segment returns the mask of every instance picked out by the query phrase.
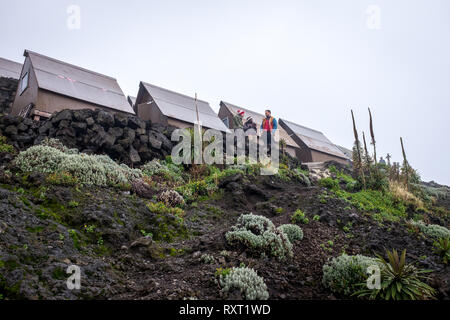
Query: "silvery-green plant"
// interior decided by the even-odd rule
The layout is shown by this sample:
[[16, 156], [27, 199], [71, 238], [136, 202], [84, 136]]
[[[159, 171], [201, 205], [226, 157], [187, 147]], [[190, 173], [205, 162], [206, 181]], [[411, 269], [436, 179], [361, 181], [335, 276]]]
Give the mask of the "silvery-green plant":
[[146, 174], [150, 176], [162, 170], [167, 171], [168, 171], [168, 168], [162, 164], [161, 164], [160, 160], [156, 159], [153, 160], [149, 162], [148, 162], [141, 167], [141, 170]]
[[61, 164], [66, 158], [66, 154], [59, 150], [52, 147], [39, 145], [31, 147], [26, 150], [19, 153], [15, 160], [15, 164], [23, 171], [28, 172], [36, 171], [44, 173], [53, 173], [57, 172]]
[[276, 228], [274, 224], [266, 217], [250, 214], [239, 216], [237, 225], [232, 227], [231, 231], [227, 232], [225, 236], [227, 241], [231, 245], [236, 245], [240, 244], [245, 246], [251, 251], [260, 255], [263, 253], [276, 257], [279, 261], [293, 256], [292, 245], [287, 235], [280, 230]]
[[200, 261], [206, 264], [211, 264], [215, 262], [215, 260], [213, 256], [209, 254], [204, 254], [200, 257]]
[[418, 228], [420, 231], [426, 235], [435, 239], [446, 238], [450, 238], [450, 230], [443, 226], [431, 224], [426, 224], [422, 221], [417, 221], [410, 220], [409, 223], [414, 226]]
[[80, 152], [76, 149], [70, 149], [65, 146], [60, 140], [53, 138], [46, 138], [39, 144], [45, 146], [52, 147], [61, 151], [65, 153], [72, 154], [76, 154]]
[[278, 227], [278, 229], [286, 235], [290, 241], [291, 242], [292, 242], [303, 239], [303, 232], [301, 228], [299, 226], [291, 224], [285, 224]]
[[350, 295], [356, 292], [360, 289], [359, 285], [368, 279], [367, 268], [370, 266], [378, 266], [377, 260], [373, 258], [360, 255], [352, 255], [342, 254], [341, 256], [334, 258], [323, 266], [323, 276], [322, 281], [325, 287], [329, 288], [332, 292], [346, 295]]
[[140, 167], [144, 175], [151, 176], [161, 174], [175, 182], [183, 182], [183, 179], [181, 175], [182, 170], [181, 167], [176, 165], [172, 163], [167, 163], [166, 161], [162, 161], [158, 159], [154, 159]]
[[85, 185], [110, 186], [125, 185], [142, 176], [142, 172], [138, 169], [132, 169], [123, 164], [119, 165], [106, 155], [89, 155], [81, 153], [74, 153], [67, 148], [67, 153], [50, 146], [37, 145], [19, 153], [14, 162], [22, 171], [27, 172], [37, 171], [45, 173], [59, 173], [63, 172], [71, 174], [79, 182]]
[[251, 268], [245, 267], [240, 267], [238, 268], [232, 268], [226, 275], [220, 274], [219, 277], [219, 283], [222, 289], [220, 290], [224, 293], [232, 292], [234, 290], [239, 290], [241, 294], [243, 299], [250, 300], [267, 300], [269, 296], [268, 290], [263, 278], [259, 276], [256, 271]]

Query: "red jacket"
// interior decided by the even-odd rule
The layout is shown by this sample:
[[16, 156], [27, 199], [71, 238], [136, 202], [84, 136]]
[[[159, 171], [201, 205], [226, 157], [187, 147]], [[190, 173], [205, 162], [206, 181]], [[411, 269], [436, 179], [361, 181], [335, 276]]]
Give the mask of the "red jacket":
[[261, 129], [266, 131], [270, 132], [277, 129], [277, 120], [273, 117], [272, 116], [268, 122], [267, 119], [268, 118], [264, 118], [261, 125]]

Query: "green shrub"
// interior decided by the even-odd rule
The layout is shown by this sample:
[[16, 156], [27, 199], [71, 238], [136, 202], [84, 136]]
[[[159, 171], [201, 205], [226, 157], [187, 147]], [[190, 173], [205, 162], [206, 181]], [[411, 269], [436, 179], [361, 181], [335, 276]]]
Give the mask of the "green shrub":
[[150, 232], [145, 231], [147, 230], [141, 229], [140, 231], [141, 233], [144, 237], [153, 238], [153, 234]]
[[71, 201], [68, 203], [68, 207], [71, 208], [75, 208], [79, 206], [79, 203], [76, 201]]
[[448, 261], [450, 261], [450, 238], [442, 238], [434, 242], [433, 247], [434, 245], [434, 253], [435, 253], [442, 257], [444, 264], [448, 264]]
[[237, 174], [246, 174], [246, 172], [251, 172], [248, 174], [253, 174], [253, 170], [256, 170], [253, 165], [231, 165], [222, 170], [214, 166], [210, 165], [210, 166], [199, 167], [193, 175], [196, 180], [191, 180], [187, 183], [182, 184], [175, 188], [176, 191], [180, 193], [187, 202], [192, 202], [197, 200], [198, 198], [212, 196], [219, 191], [218, 186], [222, 180], [229, 176]]
[[278, 230], [270, 220], [264, 217], [251, 214], [241, 215], [238, 220], [238, 224], [232, 227], [231, 231], [227, 232], [225, 236], [227, 241], [231, 245], [243, 245], [251, 251], [259, 255], [266, 254], [273, 256], [280, 260], [283, 260], [293, 256], [292, 245], [287, 236], [282, 231]]
[[6, 137], [0, 135], [0, 153], [15, 153], [15, 148], [13, 146], [6, 143]]
[[339, 184], [338, 180], [334, 179], [330, 177], [326, 177], [328, 178], [323, 178], [318, 181], [319, 185], [328, 189], [332, 190], [339, 189]]
[[277, 177], [282, 180], [286, 182], [287, 182], [291, 181], [292, 177], [292, 173], [287, 167], [283, 167], [283, 166], [280, 162], [280, 166], [277, 173], [276, 174]]
[[301, 209], [297, 209], [294, 213], [291, 218], [292, 223], [298, 223], [307, 224], [309, 223], [309, 219], [307, 218], [305, 214]]
[[194, 181], [183, 185], [176, 188], [175, 190], [180, 193], [183, 197], [185, 199], [189, 202], [195, 201], [197, 198], [205, 196], [210, 196], [214, 194], [218, 189], [217, 185], [213, 183], [209, 182], [208, 184], [206, 180], [197, 180], [199, 181]]
[[398, 221], [407, 216], [406, 212], [406, 208], [403, 202], [398, 201], [391, 193], [374, 190], [363, 190], [353, 193], [341, 189], [332, 191], [338, 198], [350, 204], [351, 204], [359, 210], [368, 214], [376, 220], [379, 221]]
[[380, 190], [380, 191], [388, 189], [389, 185], [389, 182], [387, 178], [386, 174], [383, 174], [382, 170], [371, 170], [370, 174], [366, 177], [366, 187], [369, 189], [376, 190]]
[[218, 186], [220, 182], [225, 178], [231, 175], [234, 175], [239, 173], [244, 174], [244, 170], [239, 169], [237, 165], [229, 166], [223, 170], [218, 169], [217, 167], [211, 166], [207, 166], [209, 173], [207, 176], [202, 179], [196, 180], [180, 186], [176, 188], [176, 191], [183, 195], [183, 196], [188, 202], [193, 201], [200, 197], [211, 196], [215, 194], [219, 190]]
[[219, 277], [221, 276], [225, 277], [230, 273], [231, 269], [229, 268], [217, 268], [215, 273], [215, 277]]
[[277, 207], [273, 209], [273, 213], [276, 215], [279, 215], [283, 213], [284, 209], [281, 207]]
[[348, 296], [356, 292], [362, 282], [363, 283], [367, 278], [367, 268], [372, 265], [377, 265], [377, 261], [372, 258], [360, 255], [351, 256], [343, 253], [341, 256], [334, 258], [323, 266], [323, 277], [322, 281], [325, 287], [329, 288], [332, 292], [346, 295]]
[[450, 230], [445, 227], [438, 225], [429, 224], [429, 225], [426, 224], [422, 221], [418, 221], [410, 220], [409, 223], [413, 226], [418, 228], [421, 232], [430, 237], [435, 239], [446, 238], [450, 238]]
[[236, 289], [240, 291], [243, 299], [248, 300], [267, 300], [269, 297], [266, 284], [264, 283], [264, 279], [257, 274], [256, 271], [251, 268], [243, 267], [235, 268], [229, 269], [229, 271], [225, 273], [219, 273], [219, 283], [221, 287], [221, 291], [224, 293], [232, 292]]
[[208, 195], [208, 190], [207, 185], [205, 180], [200, 180], [191, 183], [190, 186], [193, 194], [202, 196], [203, 195]]
[[332, 173], [337, 174], [338, 172], [338, 171], [335, 165], [332, 165], [328, 167], [328, 170]]
[[353, 192], [358, 190], [359, 186], [358, 181], [354, 180], [355, 181], [350, 181], [346, 183], [345, 189], [350, 192]]
[[303, 232], [301, 228], [299, 226], [291, 224], [284, 224], [277, 228], [286, 235], [291, 243], [292, 243], [297, 240], [302, 240], [303, 238]]

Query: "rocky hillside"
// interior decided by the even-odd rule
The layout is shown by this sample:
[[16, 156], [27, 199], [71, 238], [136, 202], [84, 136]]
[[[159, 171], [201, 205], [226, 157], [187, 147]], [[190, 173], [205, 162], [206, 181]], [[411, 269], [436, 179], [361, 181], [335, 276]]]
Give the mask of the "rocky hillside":
[[12, 109], [14, 98], [17, 88], [18, 84], [18, 80], [10, 78], [0, 77], [0, 114], [4, 113], [5, 114], [10, 113]]
[[[449, 236], [449, 207], [437, 197], [424, 192], [416, 195], [398, 186], [388, 185], [383, 190], [362, 189], [349, 168], [330, 162], [322, 172], [310, 173], [293, 161], [285, 158], [277, 175], [261, 177], [258, 165], [206, 166], [178, 166], [163, 156], [171, 149], [166, 141], [168, 132], [150, 125], [94, 112], [63, 111], [44, 124], [25, 123], [27, 130], [13, 117], [3, 117], [0, 129], [5, 137], [0, 142], [0, 299], [321, 299], [367, 299], [354, 295], [366, 278], [366, 267], [371, 264], [380, 265], [386, 281], [386, 270], [376, 258], [377, 253], [386, 258], [386, 249], [406, 250], [406, 262], [414, 264], [411, 270], [432, 270], [421, 281], [431, 289], [420, 287], [414, 297], [424, 299], [449, 299], [450, 279], [444, 243], [439, 251], [438, 242]], [[67, 269], [71, 264], [81, 268], [81, 289], [67, 289]], [[123, 163], [133, 164], [126, 147], [135, 149], [141, 159], [139, 169], [133, 169]], [[28, 144], [22, 144], [17, 137], [23, 134], [35, 134]], [[150, 150], [154, 156], [144, 157], [143, 146]], [[108, 137], [98, 144], [99, 131]], [[126, 152], [113, 153], [120, 145]], [[132, 138], [125, 147], [121, 140]], [[116, 162], [97, 152], [109, 154]], [[44, 135], [62, 140], [45, 139]]]
[[47, 121], [36, 122], [29, 119], [11, 115], [6, 115], [0, 118], [0, 130], [7, 139], [8, 143], [12, 145], [18, 150], [23, 150], [33, 145], [38, 144], [47, 138], [56, 138], [70, 148], [76, 148], [87, 154], [106, 154], [112, 158], [128, 165], [139, 165], [156, 158], [163, 158], [171, 153], [172, 146], [171, 137], [174, 127], [166, 127], [143, 120], [135, 116], [119, 114], [113, 114], [99, 110], [83, 109], [85, 110], [64, 110], [55, 114]]

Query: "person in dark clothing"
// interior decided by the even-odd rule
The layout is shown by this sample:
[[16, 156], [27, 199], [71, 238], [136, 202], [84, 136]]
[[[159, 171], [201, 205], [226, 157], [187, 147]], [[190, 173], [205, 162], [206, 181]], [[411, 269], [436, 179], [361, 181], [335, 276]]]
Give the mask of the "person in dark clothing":
[[248, 118], [247, 116], [246, 122], [244, 124], [243, 128], [244, 132], [245, 132], [251, 129], [255, 129], [254, 130], [256, 134], [257, 126], [255, 122], [254, 122], [252, 117], [250, 115]]

